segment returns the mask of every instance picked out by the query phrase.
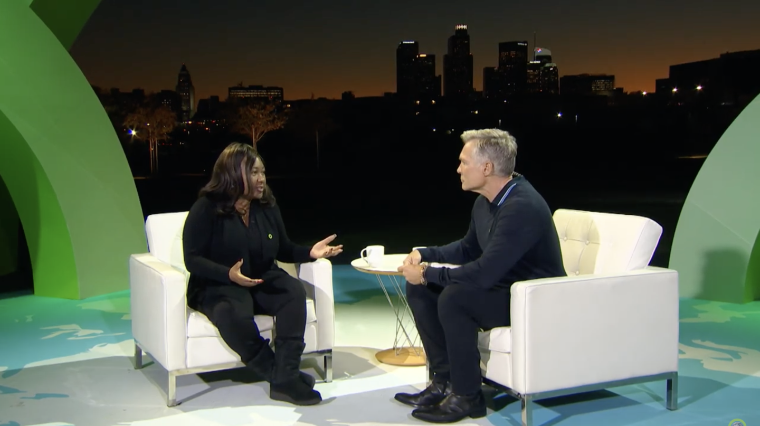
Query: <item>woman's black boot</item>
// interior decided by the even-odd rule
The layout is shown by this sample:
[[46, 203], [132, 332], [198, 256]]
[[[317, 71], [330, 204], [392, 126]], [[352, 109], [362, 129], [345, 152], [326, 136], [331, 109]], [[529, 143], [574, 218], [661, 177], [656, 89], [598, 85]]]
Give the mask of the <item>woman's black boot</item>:
[[300, 370], [301, 357], [305, 347], [305, 342], [293, 339], [283, 339], [277, 338], [275, 341], [274, 367], [270, 384], [270, 399], [288, 402], [297, 405], [314, 405], [319, 403], [322, 399], [320, 393], [314, 390], [304, 379], [303, 375]]

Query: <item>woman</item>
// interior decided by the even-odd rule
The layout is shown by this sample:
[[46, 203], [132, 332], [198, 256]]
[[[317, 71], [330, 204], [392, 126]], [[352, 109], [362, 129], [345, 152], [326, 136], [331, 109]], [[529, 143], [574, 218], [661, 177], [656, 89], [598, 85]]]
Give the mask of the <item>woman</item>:
[[[288, 239], [279, 209], [266, 182], [264, 164], [257, 152], [249, 145], [234, 142], [224, 150], [215, 163], [210, 182], [203, 189], [188, 214], [183, 231], [184, 261], [190, 275], [187, 293], [188, 305], [206, 315], [217, 328], [222, 338], [247, 366], [270, 383], [270, 398], [300, 405], [312, 405], [321, 402], [321, 395], [313, 389], [315, 379], [299, 370], [301, 357], [305, 347], [306, 297], [303, 283], [277, 266], [275, 260], [291, 263], [303, 263], [334, 256], [342, 252], [342, 245], [330, 246], [336, 235], [331, 236], [310, 247], [296, 245]], [[275, 315], [275, 352], [261, 335], [253, 319], [254, 314]]]

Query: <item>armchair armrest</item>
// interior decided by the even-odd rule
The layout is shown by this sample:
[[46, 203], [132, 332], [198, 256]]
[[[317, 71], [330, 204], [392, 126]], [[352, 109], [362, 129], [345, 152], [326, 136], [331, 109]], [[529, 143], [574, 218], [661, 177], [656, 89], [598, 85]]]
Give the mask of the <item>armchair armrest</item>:
[[614, 275], [591, 275], [534, 280], [515, 283], [511, 289], [511, 323], [514, 390], [524, 394], [529, 394], [676, 371], [678, 367], [679, 309], [678, 274], [674, 270], [651, 267]]
[[186, 368], [187, 317], [186, 308], [186, 278], [185, 274], [149, 254], [136, 254], [130, 256], [129, 265], [132, 330], [133, 336], [137, 344], [168, 371]]
[[314, 300], [318, 326], [317, 349], [319, 351], [332, 349], [334, 345], [335, 327], [335, 320], [332, 263], [326, 259], [319, 259], [313, 262], [301, 264], [299, 268], [299, 278], [313, 285], [313, 293], [309, 294]]

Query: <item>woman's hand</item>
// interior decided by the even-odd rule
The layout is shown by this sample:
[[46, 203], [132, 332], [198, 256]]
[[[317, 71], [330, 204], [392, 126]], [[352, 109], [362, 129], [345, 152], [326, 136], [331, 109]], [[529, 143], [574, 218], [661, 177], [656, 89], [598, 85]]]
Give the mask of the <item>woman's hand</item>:
[[314, 259], [326, 258], [335, 256], [342, 252], [343, 245], [333, 246], [327, 245], [334, 240], [338, 235], [334, 234], [315, 244], [312, 248], [310, 252], [310, 256]]
[[241, 267], [243, 263], [243, 259], [241, 259], [230, 268], [229, 273], [229, 277], [231, 281], [239, 285], [246, 287], [252, 287], [262, 283], [264, 281], [260, 279], [252, 279], [247, 277], [240, 272]]

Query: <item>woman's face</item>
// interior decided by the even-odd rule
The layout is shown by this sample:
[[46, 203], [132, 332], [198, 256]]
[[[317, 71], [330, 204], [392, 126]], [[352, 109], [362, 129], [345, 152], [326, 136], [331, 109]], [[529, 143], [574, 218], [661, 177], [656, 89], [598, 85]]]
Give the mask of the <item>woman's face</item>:
[[[248, 199], [262, 199], [266, 182], [265, 169], [263, 164], [260, 158], [257, 158], [251, 170], [250, 176], [242, 176], [244, 185], [244, 197]], [[243, 174], [245, 174], [247, 168], [244, 160], [241, 169]]]

